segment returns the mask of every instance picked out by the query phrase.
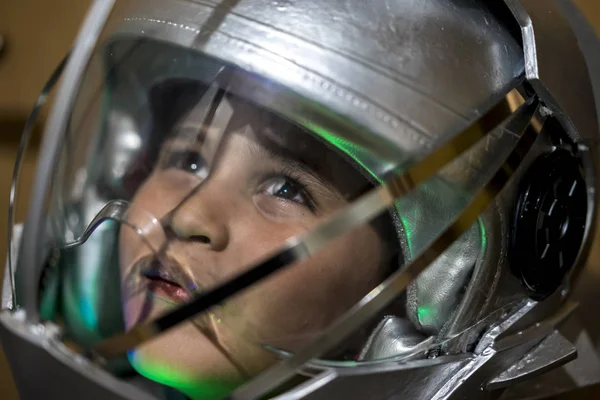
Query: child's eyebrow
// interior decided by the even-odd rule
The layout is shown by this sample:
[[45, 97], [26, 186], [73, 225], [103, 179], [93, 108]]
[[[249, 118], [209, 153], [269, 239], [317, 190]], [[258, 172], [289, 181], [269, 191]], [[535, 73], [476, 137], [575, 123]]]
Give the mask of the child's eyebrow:
[[324, 143], [305, 130], [292, 127], [287, 124], [276, 124], [267, 127], [259, 121], [256, 125], [248, 124], [253, 137], [253, 145], [251, 151], [255, 152], [256, 157], [268, 157], [294, 170], [304, 173], [312, 178], [319, 186], [326, 188], [329, 192], [338, 194], [344, 199], [352, 198], [361, 193], [367, 188], [372, 186], [348, 161]]
[[262, 159], [264, 158], [272, 160], [286, 167], [303, 174], [308, 175], [325, 187], [329, 188], [332, 185], [326, 181], [318, 172], [315, 167], [311, 166], [307, 161], [297, 156], [293, 149], [286, 148], [266, 137], [261, 137], [261, 141], [252, 141], [249, 145], [249, 150], [253, 156], [257, 157], [257, 159]]

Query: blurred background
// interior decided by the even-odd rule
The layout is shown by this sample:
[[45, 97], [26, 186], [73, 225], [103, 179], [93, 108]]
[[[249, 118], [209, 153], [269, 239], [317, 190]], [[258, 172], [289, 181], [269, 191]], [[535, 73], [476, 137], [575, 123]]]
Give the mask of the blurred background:
[[[2, 277], [7, 246], [7, 213], [11, 180], [16, 151], [24, 124], [45, 82], [69, 49], [91, 0], [2, 0], [0, 4], [0, 277]], [[32, 142], [24, 161], [16, 215], [18, 221], [22, 221], [26, 214], [31, 184], [35, 168], [36, 156], [40, 149], [40, 136], [48, 111], [47, 106], [43, 111]], [[584, 295], [597, 293], [600, 283], [600, 235], [597, 235], [593, 252], [590, 261], [590, 279], [584, 279], [579, 283], [578, 292]], [[7, 363], [0, 349], [0, 400], [12, 400], [18, 398]], [[600, 0], [574, 0], [595, 28], [600, 36]], [[600, 300], [600, 295], [596, 295], [595, 302], [586, 302], [582, 304], [584, 324], [596, 324], [600, 333], [600, 323], [595, 303]], [[556, 398], [576, 400], [600, 399], [600, 388], [592, 387]], [[600, 336], [594, 338], [595, 347], [600, 350]]]

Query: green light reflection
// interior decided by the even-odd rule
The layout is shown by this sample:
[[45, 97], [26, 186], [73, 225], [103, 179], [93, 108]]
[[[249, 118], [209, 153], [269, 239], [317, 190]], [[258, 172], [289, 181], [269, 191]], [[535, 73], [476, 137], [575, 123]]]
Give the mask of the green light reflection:
[[174, 388], [194, 400], [212, 400], [221, 399], [225, 397], [239, 386], [239, 382], [228, 382], [221, 379], [202, 379], [196, 376], [192, 376], [182, 371], [167, 367], [164, 362], [149, 360], [145, 358], [141, 360], [137, 357], [137, 353], [134, 351], [128, 353], [128, 357], [131, 363], [138, 372], [145, 377], [160, 384]]
[[419, 322], [423, 324], [424, 320], [429, 319], [431, 318], [433, 313], [433, 309], [424, 306], [420, 306], [419, 308], [418, 306], [417, 314]]
[[[357, 145], [335, 135], [319, 126], [314, 124], [309, 121], [303, 121], [305, 126], [328, 142], [332, 144], [354, 160], [359, 165], [373, 177], [378, 183], [382, 184], [383, 180], [364, 164], [364, 159], [374, 159], [375, 157], [369, 152]], [[404, 217], [402, 213], [399, 213], [400, 221], [403, 227], [406, 238], [408, 250], [407, 260], [412, 259], [413, 252], [412, 245], [413, 230], [409, 223], [408, 219]], [[398, 202], [395, 207], [400, 210]]]

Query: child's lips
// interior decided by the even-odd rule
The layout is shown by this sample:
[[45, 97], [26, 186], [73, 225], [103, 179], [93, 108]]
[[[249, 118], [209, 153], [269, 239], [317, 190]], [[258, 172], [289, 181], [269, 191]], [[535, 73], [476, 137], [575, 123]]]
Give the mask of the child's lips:
[[149, 290], [160, 296], [164, 296], [169, 298], [176, 302], [181, 303], [186, 302], [190, 300], [190, 295], [188, 291], [179, 285], [173, 282], [165, 280], [159, 277], [146, 277], [150, 281], [148, 286]]
[[184, 275], [179, 265], [174, 260], [168, 259], [161, 261], [154, 258], [149, 260], [148, 264], [141, 268], [140, 273], [148, 282], [148, 288], [153, 292], [159, 295], [165, 296], [177, 302], [186, 302], [190, 300], [195, 290], [195, 286], [184, 282], [189, 280]]

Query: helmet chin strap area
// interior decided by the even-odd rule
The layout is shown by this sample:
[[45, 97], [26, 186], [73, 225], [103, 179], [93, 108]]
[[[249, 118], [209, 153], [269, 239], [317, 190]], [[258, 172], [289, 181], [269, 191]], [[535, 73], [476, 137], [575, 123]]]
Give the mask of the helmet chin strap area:
[[[403, 172], [395, 174], [386, 179], [383, 185], [375, 188], [307, 234], [289, 239], [284, 247], [254, 267], [208, 292], [198, 295], [190, 302], [153, 321], [137, 325], [128, 332], [107, 339], [88, 351], [88, 356], [102, 360], [117, 356], [212, 307], [286, 266], [311, 256], [332, 240], [371, 220], [386, 210], [398, 200], [435, 175], [439, 170], [462, 154], [496, 127], [504, 123], [503, 128], [512, 134], [505, 137], [512, 139], [512, 151], [502, 165], [450, 226], [438, 236], [427, 249], [373, 290], [329, 328], [317, 336], [317, 340], [295, 356], [274, 367], [242, 389], [243, 397], [251, 397], [273, 388], [291, 376], [297, 368], [329, 351], [337, 344], [393, 300], [434, 260], [474, 223], [479, 215], [496, 196], [515, 171], [537, 137], [537, 132], [529, 126], [538, 110], [539, 102], [536, 96], [524, 101], [516, 88], [506, 94], [505, 98], [462, 132]], [[508, 101], [517, 100], [519, 107], [516, 111], [507, 106]], [[520, 138], [515, 146], [515, 136]]]

